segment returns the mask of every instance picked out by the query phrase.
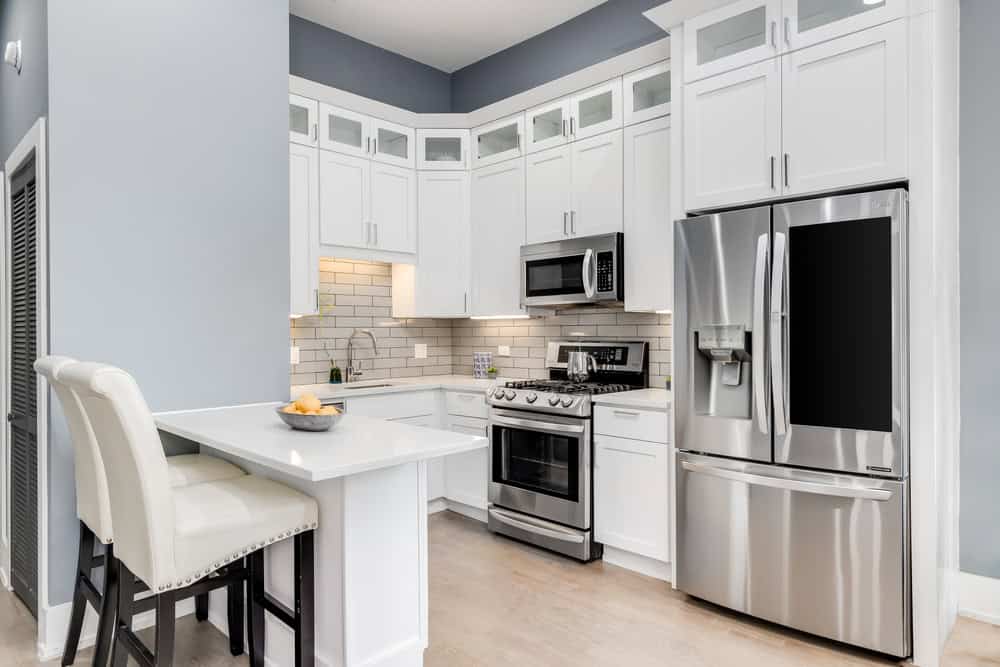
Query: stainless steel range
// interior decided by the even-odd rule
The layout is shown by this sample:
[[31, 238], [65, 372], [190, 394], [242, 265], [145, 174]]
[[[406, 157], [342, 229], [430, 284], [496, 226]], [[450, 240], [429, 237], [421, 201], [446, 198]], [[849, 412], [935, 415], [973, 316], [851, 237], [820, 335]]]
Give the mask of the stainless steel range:
[[[490, 468], [488, 526], [490, 530], [586, 561], [602, 557], [602, 546], [593, 541], [593, 482], [592, 395], [644, 388], [648, 381], [647, 346], [644, 342], [554, 341], [548, 344], [546, 363], [550, 379], [515, 381], [499, 384], [488, 391], [487, 400], [490, 406]], [[586, 367], [593, 369], [585, 379], [573, 368], [574, 380], [566, 376], [572, 353], [582, 354], [593, 361]]]

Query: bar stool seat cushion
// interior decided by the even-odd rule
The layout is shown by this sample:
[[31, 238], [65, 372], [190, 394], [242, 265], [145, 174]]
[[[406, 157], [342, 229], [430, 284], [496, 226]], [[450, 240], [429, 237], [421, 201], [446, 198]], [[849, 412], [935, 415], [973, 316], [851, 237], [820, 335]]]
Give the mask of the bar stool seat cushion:
[[217, 457], [200, 454], [185, 454], [167, 457], [169, 484], [173, 487], [186, 486], [241, 477], [246, 475], [245, 471], [235, 465]]
[[258, 476], [246, 475], [238, 478], [194, 485], [173, 489], [174, 517], [174, 549], [177, 579], [172, 582], [158, 582], [157, 590], [166, 590], [187, 585], [228, 563], [262, 547], [316, 527], [318, 520], [318, 506], [314, 499], [286, 486]]

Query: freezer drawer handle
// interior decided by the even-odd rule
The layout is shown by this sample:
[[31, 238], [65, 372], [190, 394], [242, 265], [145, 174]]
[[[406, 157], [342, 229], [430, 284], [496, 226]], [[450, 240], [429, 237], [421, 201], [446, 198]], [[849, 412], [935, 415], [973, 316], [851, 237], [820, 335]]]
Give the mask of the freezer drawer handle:
[[699, 473], [758, 486], [822, 495], [878, 501], [887, 501], [891, 499], [892, 491], [862, 487], [848, 487], [747, 473], [720, 468], [687, 461], [682, 461], [682, 467], [689, 472]]
[[583, 543], [584, 539], [583, 535], [573, 532], [565, 532], [551, 528], [545, 527], [532, 522], [516, 519], [501, 510], [491, 509], [488, 510], [491, 516], [502, 523], [532, 533], [567, 542], [578, 543]]

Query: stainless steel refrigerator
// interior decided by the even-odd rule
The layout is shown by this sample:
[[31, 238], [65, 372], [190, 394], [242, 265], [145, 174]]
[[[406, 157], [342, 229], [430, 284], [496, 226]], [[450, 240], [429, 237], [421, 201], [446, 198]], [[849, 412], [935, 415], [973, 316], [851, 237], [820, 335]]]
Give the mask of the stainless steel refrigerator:
[[907, 353], [907, 193], [893, 189], [730, 211], [675, 222], [675, 403], [677, 463], [677, 587], [691, 595], [780, 624], [896, 656], [909, 656], [911, 644], [909, 545]]

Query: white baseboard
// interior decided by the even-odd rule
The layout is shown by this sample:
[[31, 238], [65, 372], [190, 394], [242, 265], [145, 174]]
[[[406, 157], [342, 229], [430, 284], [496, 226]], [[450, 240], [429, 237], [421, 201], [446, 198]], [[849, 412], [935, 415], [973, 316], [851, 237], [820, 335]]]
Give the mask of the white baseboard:
[[605, 545], [602, 559], [606, 562], [654, 578], [667, 582], [671, 580], [671, 564], [644, 556]]
[[0, 588], [7, 591], [11, 590], [9, 578], [7, 574], [6, 569], [0, 567]]
[[959, 615], [995, 625], [1000, 625], [1000, 579], [993, 578], [963, 572], [959, 573]]
[[443, 498], [438, 498], [428, 502], [428, 514], [434, 514], [445, 510], [449, 510], [467, 517], [474, 519], [483, 523], [487, 523], [487, 510], [462, 503], [454, 500]]
[[434, 514], [448, 509], [448, 501], [442, 497], [431, 499], [428, 503], [428, 514]]

